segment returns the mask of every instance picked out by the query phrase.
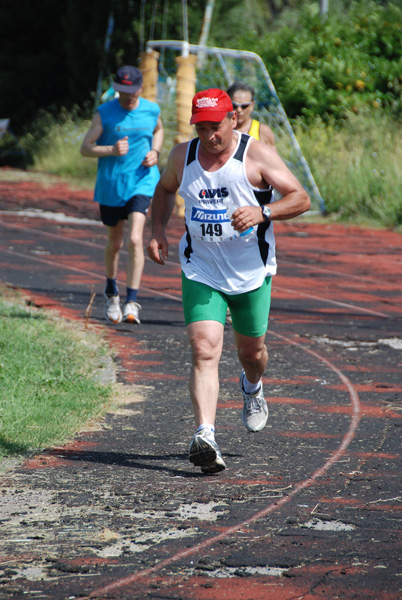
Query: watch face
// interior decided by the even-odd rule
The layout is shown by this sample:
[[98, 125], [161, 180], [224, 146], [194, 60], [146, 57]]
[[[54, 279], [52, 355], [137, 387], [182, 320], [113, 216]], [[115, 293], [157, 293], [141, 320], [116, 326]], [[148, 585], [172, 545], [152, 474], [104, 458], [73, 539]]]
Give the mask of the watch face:
[[263, 208], [263, 213], [266, 219], [269, 220], [271, 216], [271, 209], [269, 207], [265, 206]]

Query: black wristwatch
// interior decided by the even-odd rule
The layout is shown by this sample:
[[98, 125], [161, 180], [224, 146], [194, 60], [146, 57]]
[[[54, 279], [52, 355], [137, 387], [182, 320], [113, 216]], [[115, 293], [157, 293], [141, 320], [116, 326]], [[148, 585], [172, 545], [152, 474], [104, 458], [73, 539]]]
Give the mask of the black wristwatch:
[[271, 217], [271, 209], [267, 206], [261, 206], [262, 212], [264, 219], [265, 223], [266, 222], [270, 221]]

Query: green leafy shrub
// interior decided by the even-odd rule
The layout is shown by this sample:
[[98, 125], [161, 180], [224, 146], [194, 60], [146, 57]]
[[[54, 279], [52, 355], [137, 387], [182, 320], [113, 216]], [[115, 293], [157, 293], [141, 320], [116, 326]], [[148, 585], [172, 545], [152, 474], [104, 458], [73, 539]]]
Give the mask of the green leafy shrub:
[[365, 105], [375, 110], [382, 109], [398, 120], [402, 115], [402, 48], [401, 39], [402, 7], [391, 2], [384, 5], [369, 0], [364, 2], [353, 2], [346, 13], [330, 13], [326, 20], [320, 19], [318, 2], [306, 6], [301, 12], [297, 28], [286, 26], [259, 38], [248, 36], [241, 39], [241, 47], [255, 52], [261, 56], [268, 69], [284, 108], [291, 119], [302, 117], [308, 122], [313, 122], [317, 115], [327, 121], [333, 117], [337, 120], [343, 120], [351, 111], [357, 114]]

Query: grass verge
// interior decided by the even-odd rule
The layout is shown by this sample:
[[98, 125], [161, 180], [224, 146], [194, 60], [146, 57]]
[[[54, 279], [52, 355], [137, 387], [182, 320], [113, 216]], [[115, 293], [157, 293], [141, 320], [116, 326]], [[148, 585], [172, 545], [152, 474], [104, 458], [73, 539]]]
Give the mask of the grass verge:
[[99, 370], [105, 364], [109, 350], [101, 334], [89, 331], [78, 324], [66, 322], [52, 314], [28, 305], [17, 293], [0, 284], [0, 461], [12, 457], [21, 457], [31, 452], [67, 441], [72, 435], [103, 415], [113, 402], [113, 383], [102, 384], [99, 380]]

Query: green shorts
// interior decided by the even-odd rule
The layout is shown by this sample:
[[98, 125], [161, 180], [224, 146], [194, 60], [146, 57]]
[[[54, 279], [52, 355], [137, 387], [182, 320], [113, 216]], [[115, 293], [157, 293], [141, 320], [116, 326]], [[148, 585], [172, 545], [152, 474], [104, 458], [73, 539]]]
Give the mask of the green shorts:
[[240, 334], [250, 337], [260, 337], [267, 331], [271, 297], [271, 276], [267, 277], [261, 287], [246, 293], [235, 295], [229, 295], [214, 289], [202, 283], [187, 279], [182, 272], [182, 294], [185, 325], [196, 321], [213, 320], [225, 324], [227, 308], [229, 307], [231, 313], [233, 329]]

